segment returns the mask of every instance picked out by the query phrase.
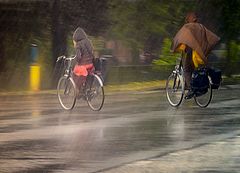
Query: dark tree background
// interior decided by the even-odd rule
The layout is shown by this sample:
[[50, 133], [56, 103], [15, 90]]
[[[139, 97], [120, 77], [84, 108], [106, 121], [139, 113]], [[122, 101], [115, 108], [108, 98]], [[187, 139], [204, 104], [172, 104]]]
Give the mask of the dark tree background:
[[66, 48], [67, 42], [67, 37], [69, 33], [71, 33], [79, 26], [85, 29], [87, 33], [93, 36], [96, 36], [103, 33], [106, 30], [109, 23], [108, 18], [107, 12], [108, 8], [107, 0], [100, 0], [102, 1], [94, 0], [67, 0], [69, 1], [54, 0], [52, 7], [52, 28], [53, 44], [52, 42], [53, 48], [53, 61], [58, 56], [62, 54], [66, 54], [67, 46]]
[[[6, 47], [12, 46], [17, 53], [21, 45], [25, 43], [29, 39], [39, 38], [42, 39], [46, 34], [44, 33], [50, 32], [50, 36], [49, 40], [52, 40], [52, 52], [53, 62], [55, 61], [56, 57], [62, 54], [65, 54], [67, 50], [67, 38], [69, 34], [71, 34], [76, 27], [79, 26], [83, 27], [89, 34], [93, 35], [97, 35], [101, 33], [108, 27], [107, 16], [107, 1], [105, 0], [97, 1], [99, 0], [71, 0], [35, 1], [18, 1], [16, 0], [15, 3], [11, 1], [7, 2], [8, 1], [0, 2], [0, 11], [1, 15], [0, 20], [0, 36], [1, 40], [9, 39], [12, 43], [7, 45], [6, 42], [1, 41], [0, 48], [1, 62], [5, 62], [6, 57], [4, 45]], [[6, 63], [1, 63], [2, 67]]]
[[[206, 1], [200, 0], [106, 0], [41, 0], [37, 1], [29, 0], [0, 0], [0, 82], [5, 81], [14, 81], [18, 77], [25, 81], [28, 71], [28, 65], [31, 61], [30, 56], [30, 51], [31, 43], [37, 44], [39, 49], [39, 58], [43, 66], [44, 77], [47, 78], [55, 63], [57, 56], [68, 53], [71, 37], [73, 32], [76, 27], [80, 26], [86, 30], [87, 34], [94, 36], [102, 36], [107, 39], [118, 40], [122, 40], [126, 45], [132, 49], [137, 62], [139, 57], [138, 54], [140, 49], [155, 54], [157, 57], [168, 50], [169, 41], [183, 24], [185, 15], [189, 11], [195, 11], [199, 14], [201, 22], [221, 37], [221, 42], [226, 44], [226, 66], [234, 65], [236, 61], [239, 61], [240, 15], [240, 0], [210, 0]], [[231, 75], [231, 69], [228, 74]]]
[[106, 0], [96, 1], [98, 0], [58, 0], [48, 1], [44, 0], [40, 1], [23, 0], [7, 1], [0, 1], [0, 63], [1, 81], [6, 81], [4, 80], [12, 81], [13, 86], [15, 82], [20, 70], [25, 79], [26, 82], [22, 84], [23, 86], [27, 84], [28, 66], [31, 62], [30, 55], [31, 44], [34, 43], [38, 45], [40, 59], [44, 59], [44, 63], [42, 70], [47, 74], [42, 74], [46, 76], [46, 77], [50, 75], [51, 71], [54, 67], [56, 58], [61, 55], [67, 54], [68, 48], [68, 40], [70, 39], [73, 32], [79, 25], [86, 30], [88, 34], [95, 36], [103, 34], [109, 24], [108, 19], [108, 5]]

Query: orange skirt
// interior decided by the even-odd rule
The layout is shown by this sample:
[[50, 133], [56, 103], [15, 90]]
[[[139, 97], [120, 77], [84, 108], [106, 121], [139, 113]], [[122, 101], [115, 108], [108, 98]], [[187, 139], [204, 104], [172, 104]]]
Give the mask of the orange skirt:
[[93, 64], [88, 64], [84, 65], [75, 65], [74, 70], [73, 71], [76, 76], [85, 76], [85, 78], [88, 74], [88, 71], [93, 70], [94, 67]]

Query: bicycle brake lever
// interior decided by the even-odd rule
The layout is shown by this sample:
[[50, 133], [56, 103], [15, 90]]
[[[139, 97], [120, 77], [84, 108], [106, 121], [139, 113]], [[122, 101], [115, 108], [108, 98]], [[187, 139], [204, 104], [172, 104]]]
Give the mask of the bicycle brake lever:
[[61, 60], [61, 59], [65, 59], [65, 56], [63, 55], [61, 56], [59, 56], [56, 61], [57, 62]]

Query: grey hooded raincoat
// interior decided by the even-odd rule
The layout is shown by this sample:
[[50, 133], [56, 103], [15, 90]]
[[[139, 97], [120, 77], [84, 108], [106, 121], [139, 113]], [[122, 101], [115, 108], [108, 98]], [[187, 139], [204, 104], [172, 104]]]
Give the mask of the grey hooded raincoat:
[[78, 65], [82, 65], [89, 64], [93, 63], [94, 54], [93, 53], [93, 47], [91, 42], [88, 38], [87, 35], [82, 28], [78, 27], [75, 31], [73, 35], [73, 39], [76, 43], [76, 60], [78, 64]]

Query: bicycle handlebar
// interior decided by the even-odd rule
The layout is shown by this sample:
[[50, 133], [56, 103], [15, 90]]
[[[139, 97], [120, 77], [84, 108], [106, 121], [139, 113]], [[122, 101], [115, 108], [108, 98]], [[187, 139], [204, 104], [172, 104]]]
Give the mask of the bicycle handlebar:
[[67, 57], [64, 55], [60, 56], [59, 56], [56, 61], [57, 62], [61, 60], [61, 59], [65, 60], [69, 60], [70, 61], [76, 58], [76, 56]]
[[56, 61], [57, 62], [61, 60], [61, 59], [65, 59], [67, 57], [63, 55], [61, 56], [59, 56]]

